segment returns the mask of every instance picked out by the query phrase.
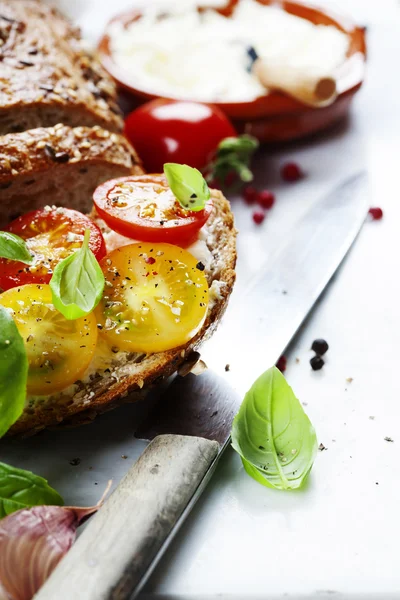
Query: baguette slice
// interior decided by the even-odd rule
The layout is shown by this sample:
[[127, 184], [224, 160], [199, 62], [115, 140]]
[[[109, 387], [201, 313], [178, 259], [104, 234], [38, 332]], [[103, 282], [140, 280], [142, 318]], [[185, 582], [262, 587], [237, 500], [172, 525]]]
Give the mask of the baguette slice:
[[113, 178], [132, 174], [139, 175], [143, 172], [138, 156], [125, 138], [121, 134], [112, 133], [97, 126], [72, 128], [59, 124], [54, 127], [36, 129], [0, 137], [0, 228], [20, 214], [42, 207], [47, 204], [64, 206], [87, 212], [91, 209], [93, 192], [100, 183]]
[[55, 9], [35, 0], [0, 0], [0, 135], [11, 132], [23, 131], [41, 126], [48, 127], [61, 122], [71, 126], [84, 125], [88, 126], [99, 125], [113, 131], [121, 131], [123, 123], [116, 99], [116, 91], [114, 83], [95, 57], [85, 50], [78, 29], [74, 27]]
[[[213, 189], [212, 194], [214, 206], [213, 212], [206, 225], [207, 231], [205, 242], [212, 255], [212, 260], [205, 271], [210, 288], [210, 301], [206, 319], [199, 333], [187, 344], [178, 348], [153, 354], [119, 352], [113, 355], [111, 351], [99, 362], [94, 359], [82, 381], [77, 382], [62, 392], [53, 395], [28, 398], [24, 413], [9, 431], [8, 435], [32, 435], [45, 428], [60, 425], [76, 425], [92, 421], [97, 415], [114, 408], [123, 403], [132, 402], [145, 397], [150, 387], [176, 371], [185, 361], [193, 350], [197, 350], [201, 343], [213, 333], [225, 310], [235, 279], [236, 247], [236, 232], [229, 203], [219, 191]], [[106, 227], [101, 220], [99, 223], [104, 231]]]

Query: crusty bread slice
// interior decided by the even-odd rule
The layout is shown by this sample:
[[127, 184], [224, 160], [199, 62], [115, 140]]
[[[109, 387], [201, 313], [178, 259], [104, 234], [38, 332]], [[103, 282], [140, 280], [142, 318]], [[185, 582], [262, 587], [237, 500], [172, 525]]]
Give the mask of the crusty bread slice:
[[186, 345], [175, 349], [150, 355], [120, 352], [112, 357], [100, 370], [90, 369], [90, 376], [59, 393], [52, 396], [29, 398], [24, 413], [10, 431], [11, 435], [19, 434], [31, 435], [47, 427], [53, 427], [62, 424], [75, 425], [91, 421], [99, 414], [114, 408], [123, 403], [135, 401], [145, 396], [151, 385], [174, 373], [190, 354], [194, 350], [215, 330], [225, 310], [235, 279], [236, 247], [236, 232], [229, 203], [219, 191], [213, 189], [212, 196], [214, 205], [213, 212], [207, 223], [207, 235], [205, 241], [213, 257], [205, 272], [210, 286], [210, 302], [206, 319], [199, 333]]
[[0, 138], [0, 228], [20, 214], [49, 204], [70, 207], [86, 212], [91, 211], [93, 191], [101, 183], [112, 178], [133, 174], [138, 175], [143, 173], [140, 160], [124, 136], [103, 129], [98, 126], [73, 128], [59, 124], [49, 128], [39, 128], [20, 133], [8, 134]]
[[0, 0], [0, 36], [1, 50], [0, 73], [0, 134], [28, 130], [39, 126], [48, 127], [61, 122], [71, 126], [84, 125], [88, 126], [99, 125], [113, 131], [120, 131], [123, 124], [120, 111], [116, 101], [116, 91], [114, 83], [95, 57], [88, 53], [81, 40], [79, 30], [71, 25], [57, 10], [37, 0]]

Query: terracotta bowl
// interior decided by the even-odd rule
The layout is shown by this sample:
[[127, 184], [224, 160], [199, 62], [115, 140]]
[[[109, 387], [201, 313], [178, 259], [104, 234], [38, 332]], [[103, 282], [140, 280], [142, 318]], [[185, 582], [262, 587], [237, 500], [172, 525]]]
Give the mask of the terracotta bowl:
[[[282, 0], [280, 6], [289, 13], [306, 19], [316, 24], [331, 25], [348, 35], [350, 43], [347, 58], [338, 71], [338, 97], [332, 105], [321, 108], [308, 107], [280, 92], [273, 92], [249, 102], [214, 103], [225, 112], [233, 122], [238, 131], [250, 133], [263, 142], [285, 141], [300, 138], [328, 127], [346, 115], [354, 95], [361, 86], [363, 81], [366, 58], [365, 28], [358, 27], [348, 19], [297, 1]], [[157, 96], [135, 87], [128, 72], [122, 69], [113, 61], [107, 29], [99, 43], [98, 50], [103, 65], [121, 88], [132, 96], [132, 105], [138, 105]], [[126, 26], [141, 17], [141, 12], [135, 10], [115, 16], [111, 22], [119, 20]], [[230, 0], [225, 8], [217, 10], [229, 19], [234, 8], [240, 0]], [[275, 0], [257, 0], [260, 4], [267, 5], [274, 4]]]

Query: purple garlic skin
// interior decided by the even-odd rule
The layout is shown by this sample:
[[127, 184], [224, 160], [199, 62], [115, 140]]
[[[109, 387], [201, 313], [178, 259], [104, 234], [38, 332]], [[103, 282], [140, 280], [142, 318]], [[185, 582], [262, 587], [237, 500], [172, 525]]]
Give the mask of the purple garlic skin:
[[71, 547], [76, 537], [76, 530], [85, 518], [97, 511], [100, 505], [88, 508], [49, 506], [37, 506], [27, 509], [23, 509], [11, 514], [0, 521], [0, 600], [30, 600], [45, 582], [62, 558]]

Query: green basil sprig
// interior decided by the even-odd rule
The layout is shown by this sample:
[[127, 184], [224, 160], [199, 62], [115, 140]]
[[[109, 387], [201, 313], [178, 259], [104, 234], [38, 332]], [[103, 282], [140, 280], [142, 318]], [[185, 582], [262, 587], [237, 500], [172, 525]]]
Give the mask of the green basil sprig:
[[82, 247], [56, 265], [50, 284], [54, 306], [66, 319], [73, 320], [83, 317], [92, 312], [99, 302], [103, 293], [105, 282], [104, 275], [93, 253], [89, 247], [90, 230], [86, 230]]
[[61, 506], [65, 503], [57, 491], [50, 487], [45, 479], [36, 475], [29, 471], [19, 469], [0, 462], [0, 519], [18, 510], [29, 507], [40, 505], [54, 505]]
[[166, 163], [164, 166], [164, 173], [167, 179], [169, 185], [173, 193], [184, 209], [197, 212], [204, 209], [206, 204], [210, 197], [210, 191], [206, 181], [200, 171], [187, 165], [183, 165], [175, 163]]
[[315, 430], [297, 398], [279, 370], [273, 367], [260, 376], [247, 393], [238, 413], [233, 421], [232, 434], [232, 446], [240, 454], [245, 469], [250, 476], [265, 486], [283, 490], [292, 490], [301, 487], [312, 467], [317, 451], [317, 440]]
[[9, 312], [5, 308], [0, 305], [0, 439], [17, 420], [22, 413], [24, 407], [26, 396], [26, 388], [28, 369], [28, 361], [23, 340]]
[[232, 174], [236, 174], [240, 182], [248, 183], [253, 180], [253, 173], [250, 168], [251, 162], [253, 155], [259, 146], [258, 140], [252, 136], [245, 134], [235, 137], [229, 137], [224, 139], [219, 143], [214, 160], [208, 165], [207, 172], [207, 181], [215, 180], [224, 187], [232, 187], [228, 181]]
[[0, 231], [0, 257], [21, 262], [30, 265], [33, 263], [33, 259], [24, 240], [18, 236], [10, 232]]

